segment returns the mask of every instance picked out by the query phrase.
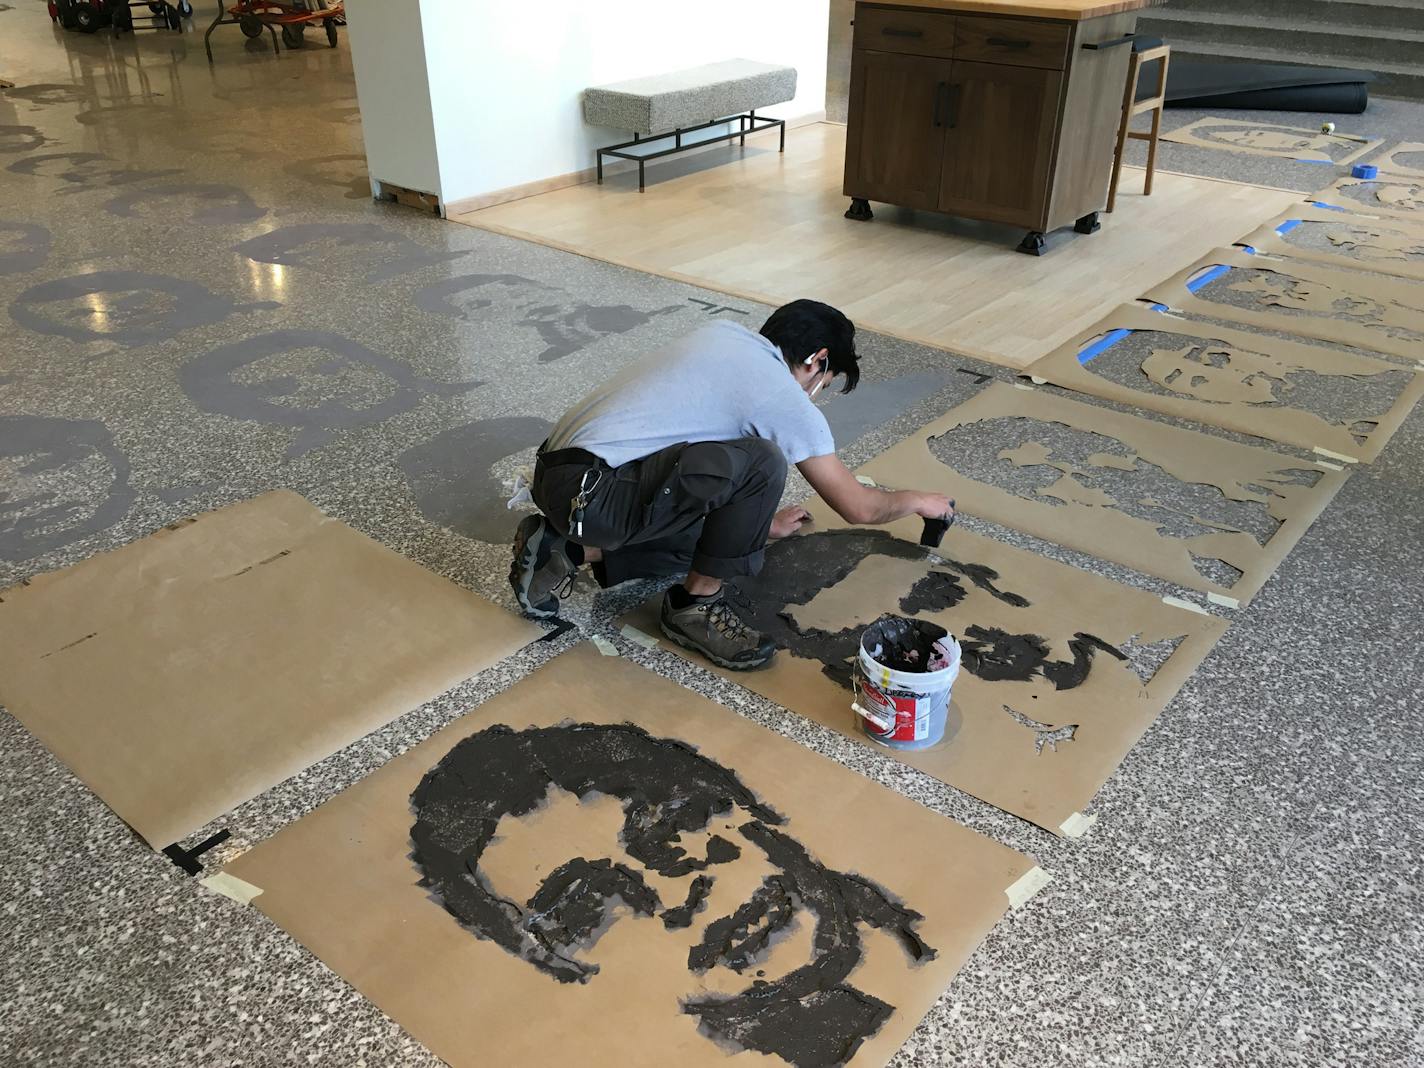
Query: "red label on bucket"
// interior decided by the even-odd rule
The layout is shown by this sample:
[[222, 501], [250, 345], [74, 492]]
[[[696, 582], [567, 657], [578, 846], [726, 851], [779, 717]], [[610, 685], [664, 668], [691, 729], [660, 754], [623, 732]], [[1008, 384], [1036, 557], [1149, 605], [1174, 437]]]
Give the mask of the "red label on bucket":
[[922, 741], [929, 738], [931, 701], [923, 697], [898, 691], [883, 691], [862, 675], [857, 680], [860, 693], [860, 704], [875, 717], [863, 716], [875, 737], [888, 741]]

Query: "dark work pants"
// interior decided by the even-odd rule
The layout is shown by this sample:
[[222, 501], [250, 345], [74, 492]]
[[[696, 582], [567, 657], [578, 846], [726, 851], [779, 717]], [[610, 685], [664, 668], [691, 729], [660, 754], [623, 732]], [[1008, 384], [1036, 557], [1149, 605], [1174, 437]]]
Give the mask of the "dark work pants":
[[[591, 454], [577, 448], [539, 453], [531, 492], [535, 502], [555, 529], [583, 545], [603, 550], [600, 581], [608, 587], [630, 579], [681, 575], [690, 570], [722, 580], [759, 572], [772, 520], [784, 488], [787, 466], [779, 447], [759, 437], [738, 440], [675, 445], [613, 469]], [[588, 486], [598, 479], [584, 511], [582, 536], [569, 530], [572, 500], [588, 472]]]

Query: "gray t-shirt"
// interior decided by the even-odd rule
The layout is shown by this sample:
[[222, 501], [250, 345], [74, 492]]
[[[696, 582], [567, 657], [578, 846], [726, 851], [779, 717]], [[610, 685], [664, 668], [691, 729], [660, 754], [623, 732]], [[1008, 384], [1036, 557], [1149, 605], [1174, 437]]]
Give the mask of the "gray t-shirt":
[[613, 467], [642, 458], [674, 444], [756, 437], [778, 444], [789, 464], [836, 451], [826, 419], [791, 375], [777, 346], [738, 323], [718, 320], [703, 327], [626, 368], [568, 411], [549, 436], [548, 449], [579, 448], [594, 454]]

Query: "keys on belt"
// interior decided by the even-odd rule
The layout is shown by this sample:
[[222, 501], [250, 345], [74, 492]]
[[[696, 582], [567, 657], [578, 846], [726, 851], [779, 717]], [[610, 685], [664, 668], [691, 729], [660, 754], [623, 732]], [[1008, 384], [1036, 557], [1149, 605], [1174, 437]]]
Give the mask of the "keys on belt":
[[584, 513], [594, 491], [600, 483], [603, 476], [603, 470], [599, 468], [590, 468], [584, 472], [580, 482], [579, 490], [571, 500], [568, 528], [570, 537], [577, 540], [583, 536]]

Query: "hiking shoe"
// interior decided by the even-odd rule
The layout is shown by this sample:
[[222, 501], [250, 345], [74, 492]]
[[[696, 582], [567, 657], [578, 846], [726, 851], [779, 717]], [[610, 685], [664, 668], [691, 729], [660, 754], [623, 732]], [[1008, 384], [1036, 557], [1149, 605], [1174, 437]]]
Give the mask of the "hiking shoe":
[[719, 666], [733, 670], [747, 670], [763, 666], [770, 661], [775, 651], [775, 645], [770, 639], [748, 626], [735, 612], [723, 593], [704, 600], [695, 600], [684, 608], [674, 609], [667, 594], [663, 600], [660, 617], [661, 630], [670, 639], [684, 648], [697, 652]]
[[543, 515], [533, 514], [522, 519], [516, 532], [509, 578], [517, 600], [524, 612], [538, 618], [551, 618], [558, 615], [560, 600], [569, 596], [578, 569], [567, 553], [568, 540], [553, 529]]

